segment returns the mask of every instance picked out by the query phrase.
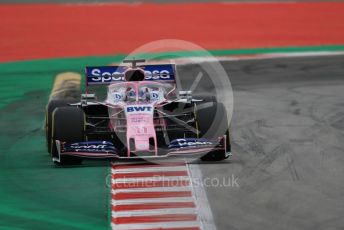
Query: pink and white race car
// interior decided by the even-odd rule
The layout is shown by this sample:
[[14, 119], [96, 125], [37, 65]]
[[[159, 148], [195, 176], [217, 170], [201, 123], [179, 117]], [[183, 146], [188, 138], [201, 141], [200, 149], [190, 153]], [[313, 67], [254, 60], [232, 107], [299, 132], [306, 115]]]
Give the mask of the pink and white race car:
[[[72, 164], [79, 164], [84, 158], [93, 159], [111, 159], [115, 160], [146, 159], [152, 159], [156, 160], [170, 158], [213, 160], [222, 160], [227, 158], [230, 154], [229, 124], [225, 107], [213, 97], [193, 98], [191, 91], [183, 91], [177, 90], [175, 64], [147, 65], [137, 65], [138, 62], [144, 62], [144, 60], [125, 60], [123, 65], [115, 66], [86, 67], [86, 92], [82, 94], [80, 102], [69, 104], [65, 101], [55, 100], [50, 101], [47, 107], [47, 116], [51, 117], [46, 125], [46, 136], [48, 148], [54, 162], [59, 165]], [[103, 101], [99, 98], [102, 92], [104, 96]]]

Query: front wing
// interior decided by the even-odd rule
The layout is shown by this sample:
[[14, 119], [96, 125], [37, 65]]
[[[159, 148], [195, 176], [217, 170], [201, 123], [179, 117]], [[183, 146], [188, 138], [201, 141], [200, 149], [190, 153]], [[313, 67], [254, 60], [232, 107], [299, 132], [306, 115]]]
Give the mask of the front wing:
[[158, 153], [150, 155], [143, 154], [140, 157], [140, 153], [136, 153], [136, 155], [130, 156], [123, 156], [113, 143], [106, 141], [94, 141], [84, 142], [68, 143], [57, 140], [56, 141], [58, 156], [52, 159], [53, 161], [60, 162], [61, 156], [71, 156], [89, 159], [95, 159], [132, 160], [130, 159], [156, 160], [170, 158], [177, 158], [194, 159], [199, 158], [210, 152], [215, 151], [226, 151], [225, 141], [225, 136], [215, 140], [207, 140], [203, 138], [189, 138], [179, 139], [173, 140], [163, 154]]

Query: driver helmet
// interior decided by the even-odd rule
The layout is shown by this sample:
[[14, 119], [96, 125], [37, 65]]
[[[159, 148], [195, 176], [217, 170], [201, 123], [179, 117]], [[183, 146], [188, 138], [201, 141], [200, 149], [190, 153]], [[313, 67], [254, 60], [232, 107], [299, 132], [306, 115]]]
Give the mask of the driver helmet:
[[150, 91], [152, 90], [147, 87], [142, 87], [140, 90], [139, 95], [141, 99], [149, 101], [150, 99]]
[[126, 99], [132, 101], [136, 100], [136, 94], [134, 89], [130, 87], [131, 88], [127, 88], [126, 93]]

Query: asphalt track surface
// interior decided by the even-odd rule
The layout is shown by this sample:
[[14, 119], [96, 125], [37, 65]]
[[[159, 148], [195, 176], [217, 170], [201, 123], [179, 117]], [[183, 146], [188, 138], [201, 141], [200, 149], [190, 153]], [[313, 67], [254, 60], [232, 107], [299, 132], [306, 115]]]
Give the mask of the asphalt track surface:
[[[228, 62], [221, 63], [229, 74], [234, 93], [234, 113], [232, 123], [232, 133], [233, 155], [232, 159], [219, 163], [199, 164], [204, 178], [226, 178], [235, 176], [240, 187], [205, 187], [217, 229], [341, 229], [344, 225], [342, 214], [344, 210], [343, 199], [344, 191], [343, 144], [344, 110], [344, 56], [289, 58]], [[15, 73], [24, 76], [13, 81], [18, 88], [22, 79], [30, 77], [32, 84], [24, 95], [19, 95], [0, 109], [1, 118], [0, 191], [1, 195], [0, 210], [0, 229], [108, 229], [109, 190], [104, 183], [109, 169], [107, 164], [86, 162], [82, 167], [58, 168], [53, 166], [46, 152], [42, 130], [43, 110], [51, 89], [47, 85], [52, 84], [53, 78], [47, 77], [44, 72], [26, 70], [30, 72]], [[179, 67], [180, 76], [196, 76], [200, 68], [196, 65]], [[11, 75], [2, 73], [2, 77]]]
[[[207, 194], [218, 229], [342, 229], [344, 225], [342, 215], [344, 211], [343, 199], [344, 191], [344, 155], [343, 131], [344, 123], [344, 56], [334, 57], [290, 58], [236, 62], [224, 62], [225, 69], [229, 73], [234, 93], [234, 113], [232, 123], [233, 160], [217, 164], [202, 164], [201, 169], [204, 176], [214, 178], [222, 178], [233, 174], [237, 177], [240, 188], [234, 187], [230, 188], [208, 187]], [[194, 68], [187, 73], [193, 75]]]

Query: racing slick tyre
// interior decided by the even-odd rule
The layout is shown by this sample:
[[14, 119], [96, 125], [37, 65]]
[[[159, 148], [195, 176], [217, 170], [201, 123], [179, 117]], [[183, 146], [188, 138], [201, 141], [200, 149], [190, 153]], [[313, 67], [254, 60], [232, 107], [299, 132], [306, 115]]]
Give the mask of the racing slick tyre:
[[51, 141], [52, 133], [52, 115], [55, 109], [61, 107], [67, 106], [68, 104], [69, 103], [65, 100], [51, 100], [46, 107], [45, 112], [45, 128], [46, 142], [47, 148], [49, 153], [51, 153], [51, 147], [52, 139]]
[[[83, 110], [77, 107], [61, 107], [53, 111], [52, 117], [52, 138], [51, 153], [54, 163], [58, 165], [72, 165], [79, 164], [83, 161], [81, 158], [70, 156], [59, 156], [55, 142], [57, 140], [64, 142], [81, 142], [85, 140], [85, 134], [84, 136], [85, 128], [85, 115]], [[60, 161], [56, 160], [53, 159], [60, 159]]]
[[205, 103], [197, 105], [198, 108], [196, 112], [197, 127], [199, 131], [199, 137], [203, 138], [213, 139], [226, 134], [226, 151], [212, 151], [201, 157], [201, 160], [206, 161], [220, 161], [228, 158], [228, 154], [230, 151], [229, 122], [228, 124], [227, 114], [226, 110], [223, 104], [215, 101], [205, 101]]

